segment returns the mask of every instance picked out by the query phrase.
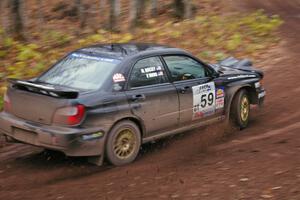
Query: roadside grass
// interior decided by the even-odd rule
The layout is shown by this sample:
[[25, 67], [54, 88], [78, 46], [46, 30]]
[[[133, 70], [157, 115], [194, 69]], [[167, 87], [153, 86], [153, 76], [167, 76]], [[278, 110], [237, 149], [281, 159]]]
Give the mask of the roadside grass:
[[84, 36], [80, 38], [74, 35], [69, 35], [61, 31], [55, 30], [51, 30], [44, 33], [35, 33], [38, 39], [33, 43], [25, 43], [18, 41], [6, 36], [0, 26], [0, 110], [3, 104], [3, 95], [6, 90], [6, 78], [15, 78], [24, 79], [36, 76], [53, 64], [62, 56], [69, 51], [85, 46], [97, 43], [105, 43], [116, 42], [120, 43], [133, 42], [140, 42], [159, 43], [181, 48], [185, 49], [207, 62], [214, 62], [225, 58], [230, 55], [238, 57], [246, 57], [252, 59], [256, 59], [268, 49], [278, 44], [279, 40], [276, 30], [283, 22], [279, 16], [275, 15], [271, 16], [267, 16], [261, 9], [253, 13], [247, 14], [215, 15], [212, 14], [196, 16], [194, 19], [177, 22], [154, 19], [147, 20], [142, 27], [137, 28], [133, 33], [127, 32], [113, 33], [103, 29], [98, 30], [97, 33]]

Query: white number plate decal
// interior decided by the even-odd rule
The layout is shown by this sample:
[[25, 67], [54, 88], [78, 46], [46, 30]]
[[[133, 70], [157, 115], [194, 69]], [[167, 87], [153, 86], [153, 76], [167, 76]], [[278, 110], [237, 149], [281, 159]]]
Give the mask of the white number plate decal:
[[193, 119], [195, 119], [210, 115], [214, 113], [215, 113], [215, 95], [216, 91], [215, 90], [215, 86], [214, 82], [210, 82], [205, 84], [194, 86], [192, 87], [193, 93]]

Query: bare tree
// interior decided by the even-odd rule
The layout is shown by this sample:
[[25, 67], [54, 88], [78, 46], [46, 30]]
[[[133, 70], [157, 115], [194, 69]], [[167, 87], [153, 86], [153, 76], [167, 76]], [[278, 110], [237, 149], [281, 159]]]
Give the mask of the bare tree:
[[138, 4], [138, 0], [130, 0], [130, 15], [129, 19], [130, 23], [130, 29], [134, 29], [137, 24], [137, 14]]
[[184, 16], [184, 4], [183, 0], [174, 0], [174, 4], [173, 2], [175, 11], [175, 16], [179, 18], [183, 18]]
[[106, 1], [104, 0], [99, 0], [100, 10], [102, 12], [104, 12], [104, 9]]
[[110, 0], [110, 28], [113, 31], [118, 31], [120, 30], [116, 27], [117, 23], [117, 20], [120, 14], [120, 0]]
[[116, 12], [116, 16], [119, 17], [121, 13], [121, 1], [119, 0], [114, 0], [116, 1], [115, 5], [116, 9], [115, 7]]
[[82, 2], [82, 0], [75, 0], [75, 4], [77, 12], [78, 20], [79, 18], [80, 28], [83, 29], [85, 27], [86, 23], [86, 14], [84, 6]]
[[145, 0], [131, 0], [130, 3], [130, 29], [134, 29], [142, 20], [143, 15], [145, 12]]
[[184, 0], [184, 18], [187, 19], [193, 18], [192, 17], [192, 0]]
[[173, 4], [174, 6], [175, 12], [175, 16], [181, 19], [185, 18], [188, 19], [192, 17], [193, 13], [193, 1], [191, 0], [174, 0]]
[[158, 12], [157, 4], [157, 0], [151, 0], [151, 15], [152, 17], [156, 17]]
[[75, 4], [78, 20], [79, 18], [80, 24], [80, 28], [83, 24], [80, 22], [82, 21], [82, 17], [83, 11], [82, 4], [81, 0], [75, 0]]
[[22, 2], [21, 0], [10, 0], [10, 20], [11, 26], [10, 28], [13, 35], [15, 37], [19, 39], [24, 40], [25, 39], [24, 34], [24, 24], [22, 15], [21, 11], [22, 12], [21, 6]]
[[2, 30], [4, 33], [5, 35], [7, 32], [6, 27], [7, 29], [7, 20], [5, 11], [7, 6], [8, 6], [7, 3], [9, 1], [3, 0], [4, 1], [0, 1], [0, 9], [1, 25]]
[[[96, 12], [100, 11], [99, 12], [100, 15], [99, 16], [101, 20], [100, 23], [98, 22], [100, 21], [95, 22], [95, 24], [96, 24], [100, 24], [95, 27], [100, 28], [101, 28], [104, 23], [102, 19], [106, 18], [104, 19], [106, 19], [107, 12], [104, 11], [106, 11], [105, 8], [107, 1], [105, 0], [99, 0], [99, 7], [97, 5]], [[99, 10], [97, 9], [99, 8]]]
[[138, 22], [142, 20], [141, 19], [143, 15], [145, 12], [145, 0], [138, 0], [137, 3], [137, 18]]
[[43, 11], [44, 7], [44, 0], [36, 0], [36, 4], [38, 5], [38, 10], [39, 26], [40, 30], [42, 31], [45, 29], [43, 29], [45, 22]]

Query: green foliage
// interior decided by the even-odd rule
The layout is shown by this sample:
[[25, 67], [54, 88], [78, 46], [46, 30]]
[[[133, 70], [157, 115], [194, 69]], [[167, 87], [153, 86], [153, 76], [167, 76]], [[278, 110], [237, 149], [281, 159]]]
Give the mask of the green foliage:
[[242, 42], [242, 38], [240, 34], [238, 33], [236, 33], [232, 35], [227, 42], [226, 47], [227, 50], [231, 51], [236, 49], [240, 46]]
[[[4, 103], [3, 96], [4, 95], [0, 95], [0, 112], [2, 108]], [[6, 88], [7, 87], [3, 86], [1, 87], [0, 88], [0, 94], [4, 94], [6, 90]]]
[[5, 37], [3, 40], [3, 45], [5, 48], [9, 48], [13, 46], [14, 43], [13, 39], [9, 37]]
[[42, 55], [41, 54], [38, 50], [38, 46], [36, 44], [32, 44], [26, 45], [20, 44], [16, 46], [19, 52], [17, 56], [17, 61], [25, 61], [30, 59], [34, 59], [36, 60], [41, 59]]
[[71, 36], [65, 33], [64, 33], [57, 31], [51, 30], [53, 31], [49, 31], [44, 35], [43, 36], [43, 41], [45, 41], [47, 45], [52, 46], [62, 46], [69, 43], [74, 37]]
[[113, 42], [122, 43], [126, 43], [131, 42], [134, 38], [134, 36], [130, 33], [123, 33], [117, 34], [105, 31], [106, 30], [99, 30], [97, 34], [95, 34], [88, 36], [85, 38], [79, 40], [78, 42], [79, 46], [83, 46], [100, 43], [106, 43]]
[[214, 54], [215, 59], [218, 61], [225, 59], [227, 56], [228, 58], [228, 55], [222, 52], [218, 52]]
[[5, 58], [7, 54], [7, 51], [3, 50], [0, 50], [0, 58]]
[[257, 36], [265, 36], [270, 34], [280, 26], [283, 22], [278, 15], [274, 15], [270, 17], [264, 14], [263, 10], [258, 10], [258, 11], [254, 13], [249, 15], [242, 18], [241, 19], [239, 24], [242, 26], [246, 26], [249, 31], [249, 34], [253, 34]]
[[100, 43], [104, 41], [105, 39], [102, 34], [97, 33], [99, 34], [94, 34], [89, 36], [84, 39], [82, 39], [78, 41], [81, 46], [84, 46], [90, 44], [96, 43]]

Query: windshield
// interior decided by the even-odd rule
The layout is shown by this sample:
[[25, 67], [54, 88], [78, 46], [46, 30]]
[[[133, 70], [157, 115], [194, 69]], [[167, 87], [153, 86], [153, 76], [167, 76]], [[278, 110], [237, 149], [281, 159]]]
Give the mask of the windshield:
[[40, 77], [37, 81], [50, 84], [64, 86], [77, 89], [84, 90], [96, 90], [100, 88], [104, 83], [108, 76], [111, 75], [117, 64], [120, 63], [120, 60], [113, 59], [101, 57], [92, 56], [84, 54], [78, 53], [73, 53], [58, 63], [48, 71]]

